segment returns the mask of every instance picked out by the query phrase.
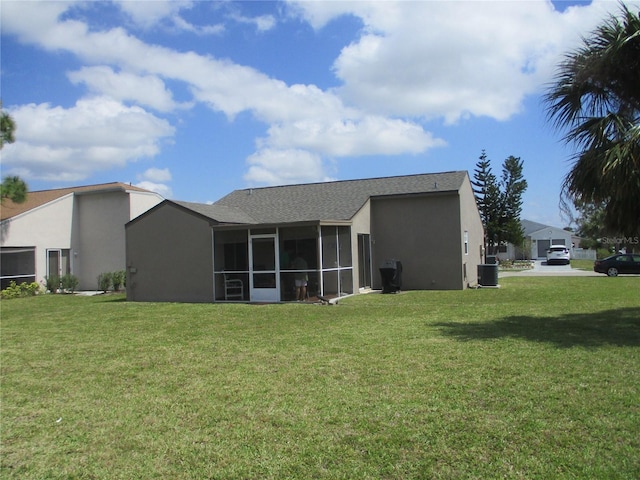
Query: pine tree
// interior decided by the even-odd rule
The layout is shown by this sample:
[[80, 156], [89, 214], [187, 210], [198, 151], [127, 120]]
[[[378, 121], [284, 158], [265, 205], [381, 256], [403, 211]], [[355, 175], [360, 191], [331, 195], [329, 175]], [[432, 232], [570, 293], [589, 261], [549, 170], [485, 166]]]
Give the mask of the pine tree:
[[524, 239], [524, 233], [522, 229], [520, 218], [522, 207], [522, 195], [527, 187], [527, 183], [523, 176], [523, 163], [520, 158], [510, 156], [505, 161], [503, 165], [502, 180], [501, 184], [502, 190], [500, 195], [501, 203], [501, 223], [499, 231], [499, 241], [511, 243], [515, 245], [521, 245]]
[[499, 204], [500, 193], [496, 176], [491, 171], [490, 161], [487, 157], [486, 152], [483, 150], [474, 170], [474, 180], [471, 181], [475, 197], [485, 232], [485, 248], [489, 248], [492, 252], [494, 243], [497, 241], [497, 236]]
[[14, 134], [16, 127], [15, 123], [12, 117], [6, 112], [2, 110], [2, 103], [0, 100], [0, 149], [3, 148], [5, 143], [12, 143], [16, 140]]
[[[0, 185], [0, 202], [8, 199], [16, 203], [22, 203], [26, 201], [28, 189], [27, 184], [17, 176], [6, 176]], [[0, 100], [0, 150], [3, 148], [5, 143], [12, 143], [16, 140], [14, 134], [16, 127], [14, 120], [10, 115], [2, 110], [2, 103]]]
[[492, 173], [490, 162], [484, 149], [474, 171], [474, 178], [471, 182], [485, 232], [485, 248], [492, 254], [496, 254], [500, 244], [507, 242], [517, 245], [521, 245], [524, 239], [520, 218], [522, 206], [522, 195], [528, 186], [522, 175], [523, 163], [520, 158], [509, 156], [503, 164], [501, 181]]

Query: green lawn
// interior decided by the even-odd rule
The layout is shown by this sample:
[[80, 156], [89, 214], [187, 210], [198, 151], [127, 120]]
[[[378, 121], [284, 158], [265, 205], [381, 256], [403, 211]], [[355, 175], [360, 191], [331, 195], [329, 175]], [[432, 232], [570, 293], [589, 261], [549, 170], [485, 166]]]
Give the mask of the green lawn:
[[574, 277], [501, 278], [501, 288], [446, 292], [405, 292], [395, 295], [365, 295], [342, 300], [338, 306], [286, 305], [129, 304], [119, 295], [94, 297], [50, 296], [2, 301], [1, 344], [2, 391], [0, 477], [22, 479], [570, 479], [640, 479], [640, 278]]

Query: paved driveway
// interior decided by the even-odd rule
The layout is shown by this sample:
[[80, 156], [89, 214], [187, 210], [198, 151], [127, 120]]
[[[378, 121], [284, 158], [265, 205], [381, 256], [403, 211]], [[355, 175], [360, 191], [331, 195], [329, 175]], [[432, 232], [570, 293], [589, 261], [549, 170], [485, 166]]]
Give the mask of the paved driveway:
[[547, 265], [546, 261], [536, 260], [533, 269], [522, 271], [513, 272], [505, 271], [499, 271], [499, 278], [503, 278], [513, 276], [603, 276], [605, 275], [590, 271], [574, 269], [569, 265]]

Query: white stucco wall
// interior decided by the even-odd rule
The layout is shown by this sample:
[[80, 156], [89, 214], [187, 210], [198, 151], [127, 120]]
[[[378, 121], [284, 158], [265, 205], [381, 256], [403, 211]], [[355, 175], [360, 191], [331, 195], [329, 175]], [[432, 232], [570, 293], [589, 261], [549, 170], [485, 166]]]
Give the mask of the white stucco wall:
[[[353, 291], [357, 292], [359, 288], [364, 287], [360, 285], [359, 276], [360, 263], [358, 245], [358, 234], [370, 234], [371, 208], [371, 201], [367, 200], [365, 204], [354, 216], [352, 220], [351, 233], [352, 253], [353, 275]], [[371, 269], [371, 283], [373, 283], [373, 277], [374, 273], [373, 269], [373, 265], [366, 267]]]
[[129, 220], [132, 220], [150, 209], [164, 200], [163, 197], [155, 193], [147, 192], [129, 191], [130, 210], [129, 215]]
[[[72, 240], [73, 206], [74, 200], [73, 193], [12, 218], [5, 220], [1, 227], [2, 247], [36, 247], [35, 255], [36, 279], [37, 283], [44, 283], [47, 272], [47, 249], [73, 249]], [[73, 251], [72, 253], [72, 269], [73, 267]]]

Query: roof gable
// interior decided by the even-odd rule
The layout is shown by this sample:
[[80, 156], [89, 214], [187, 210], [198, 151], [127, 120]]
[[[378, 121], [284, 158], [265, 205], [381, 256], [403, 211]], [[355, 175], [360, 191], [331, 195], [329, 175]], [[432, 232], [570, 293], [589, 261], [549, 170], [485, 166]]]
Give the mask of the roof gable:
[[[529, 236], [534, 233], [544, 229], [549, 230], [549, 229], [558, 230], [563, 230], [562, 228], [556, 227], [551, 226], [536, 222], [528, 220], [521, 220], [521, 224], [525, 236]], [[571, 232], [566, 232], [569, 233]]]
[[222, 205], [194, 203], [175, 200], [171, 202], [197, 213], [203, 216], [220, 223], [230, 223], [253, 224], [257, 223], [257, 221], [239, 209]]
[[1, 208], [0, 220], [8, 219], [24, 213], [70, 194], [81, 194], [98, 193], [112, 191], [120, 191], [125, 192], [132, 191], [148, 193], [154, 193], [147, 190], [120, 182], [113, 182], [111, 183], [92, 185], [46, 190], [28, 192], [26, 201], [22, 203], [16, 203], [8, 199], [3, 200]]

